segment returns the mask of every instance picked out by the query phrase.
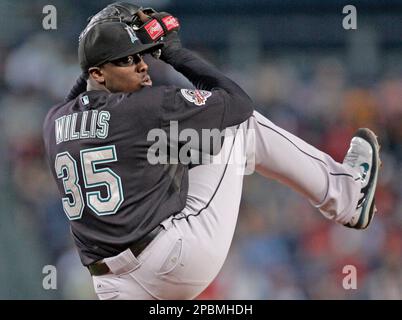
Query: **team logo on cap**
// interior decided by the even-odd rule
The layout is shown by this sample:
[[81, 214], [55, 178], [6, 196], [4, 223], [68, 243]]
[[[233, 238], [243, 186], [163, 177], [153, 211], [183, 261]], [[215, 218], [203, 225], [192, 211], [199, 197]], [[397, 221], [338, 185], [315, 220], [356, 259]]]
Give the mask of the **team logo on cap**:
[[132, 43], [133, 43], [134, 45], [135, 41], [139, 40], [135, 34], [132, 28], [128, 26], [127, 25], [124, 29], [126, 30], [130, 37]]
[[196, 104], [194, 105], [200, 106], [205, 105], [205, 104], [207, 100], [212, 94], [210, 91], [200, 90], [181, 89], [181, 93], [185, 99], [192, 103]]

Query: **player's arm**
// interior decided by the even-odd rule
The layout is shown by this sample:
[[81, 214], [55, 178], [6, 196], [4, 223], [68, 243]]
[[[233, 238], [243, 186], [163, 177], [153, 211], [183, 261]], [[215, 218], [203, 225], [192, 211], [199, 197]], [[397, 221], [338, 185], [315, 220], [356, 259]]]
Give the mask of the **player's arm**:
[[197, 89], [213, 91], [224, 90], [223, 96], [228, 110], [224, 120], [223, 127], [227, 127], [235, 125], [245, 121], [250, 117], [253, 111], [253, 102], [243, 89], [230, 79], [225, 76], [215, 68], [189, 50], [181, 48], [177, 50], [165, 50], [162, 56], [165, 62], [169, 63], [179, 72], [192, 82]]
[[83, 74], [81, 74], [72, 88], [68, 94], [65, 98], [65, 103], [74, 99], [80, 94], [86, 91], [87, 89], [87, 77]]
[[[230, 79], [224, 75], [211, 65], [199, 57], [191, 51], [182, 47], [178, 34], [179, 26], [177, 20], [168, 13], [153, 13], [151, 17], [144, 15], [141, 11], [137, 13], [145, 24], [135, 32], [143, 43], [161, 40], [164, 44], [160, 58], [186, 77], [198, 89], [216, 92], [221, 91], [221, 95], [228, 109], [222, 124], [223, 128], [236, 125], [248, 119], [251, 115], [253, 111], [253, 102], [243, 89]], [[157, 30], [158, 26], [163, 29], [158, 37], [154, 37], [154, 30]]]

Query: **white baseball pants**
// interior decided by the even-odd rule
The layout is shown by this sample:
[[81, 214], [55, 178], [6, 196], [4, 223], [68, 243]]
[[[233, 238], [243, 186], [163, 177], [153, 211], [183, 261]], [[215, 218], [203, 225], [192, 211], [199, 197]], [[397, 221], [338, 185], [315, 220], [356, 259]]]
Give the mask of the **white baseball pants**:
[[212, 158], [214, 163], [195, 167], [189, 171], [189, 189], [186, 206], [180, 214], [169, 218], [161, 224], [165, 227], [140, 255], [135, 258], [129, 249], [114, 257], [103, 259], [111, 270], [119, 270], [113, 274], [93, 277], [95, 291], [100, 299], [192, 299], [198, 296], [216, 277], [226, 259], [235, 229], [242, 191], [244, 173], [253, 169], [264, 176], [277, 180], [303, 195], [329, 219], [342, 223], [349, 221], [357, 203], [360, 191], [360, 183], [356, 174], [348, 167], [336, 162], [329, 156], [275, 125], [256, 111], [248, 120], [238, 126], [226, 130], [225, 141], [221, 153]]

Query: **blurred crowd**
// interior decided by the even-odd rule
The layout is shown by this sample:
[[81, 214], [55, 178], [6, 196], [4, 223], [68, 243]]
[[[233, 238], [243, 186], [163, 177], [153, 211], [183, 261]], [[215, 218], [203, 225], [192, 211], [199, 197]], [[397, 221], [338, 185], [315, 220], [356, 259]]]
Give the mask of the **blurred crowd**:
[[[379, 135], [383, 163], [376, 195], [378, 211], [373, 224], [363, 232], [348, 229], [327, 220], [303, 198], [280, 184], [255, 175], [246, 177], [242, 202], [237, 228], [228, 258], [219, 276], [198, 299], [402, 299], [402, 121], [402, 71], [383, 67], [368, 82], [351, 72], [349, 63], [342, 55], [316, 51], [314, 57], [308, 55], [301, 63], [299, 55], [283, 53], [272, 55], [269, 50], [262, 51], [258, 60], [248, 62], [247, 66], [226, 62], [224, 53], [197, 44], [196, 50], [244, 87], [256, 103], [257, 109], [273, 122], [327, 153], [337, 160], [342, 161], [354, 131], [360, 127], [369, 127]], [[68, 222], [43, 153], [41, 130], [44, 116], [52, 105], [61, 101], [74, 83], [80, 72], [76, 56], [76, 48], [66, 45], [65, 39], [49, 32], [30, 32], [20, 43], [1, 43], [0, 48], [0, 173], [0, 247], [2, 251], [0, 269], [0, 298], [95, 299], [88, 271], [82, 267], [70, 236]], [[172, 83], [183, 86], [191, 85], [162, 62], [147, 58], [155, 84]], [[58, 289], [47, 291], [42, 289], [42, 268], [46, 265], [56, 265], [58, 272]], [[357, 272], [357, 289], [345, 290], [343, 286], [344, 266], [355, 265]], [[402, 50], [398, 59], [402, 64]]]

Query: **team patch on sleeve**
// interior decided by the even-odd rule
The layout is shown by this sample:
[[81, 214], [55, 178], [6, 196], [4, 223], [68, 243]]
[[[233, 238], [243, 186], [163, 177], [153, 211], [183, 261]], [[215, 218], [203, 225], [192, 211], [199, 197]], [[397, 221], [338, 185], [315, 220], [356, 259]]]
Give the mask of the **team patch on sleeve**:
[[181, 93], [185, 99], [192, 103], [193, 103], [198, 106], [205, 105], [207, 99], [213, 94], [209, 91], [193, 89], [181, 89]]

